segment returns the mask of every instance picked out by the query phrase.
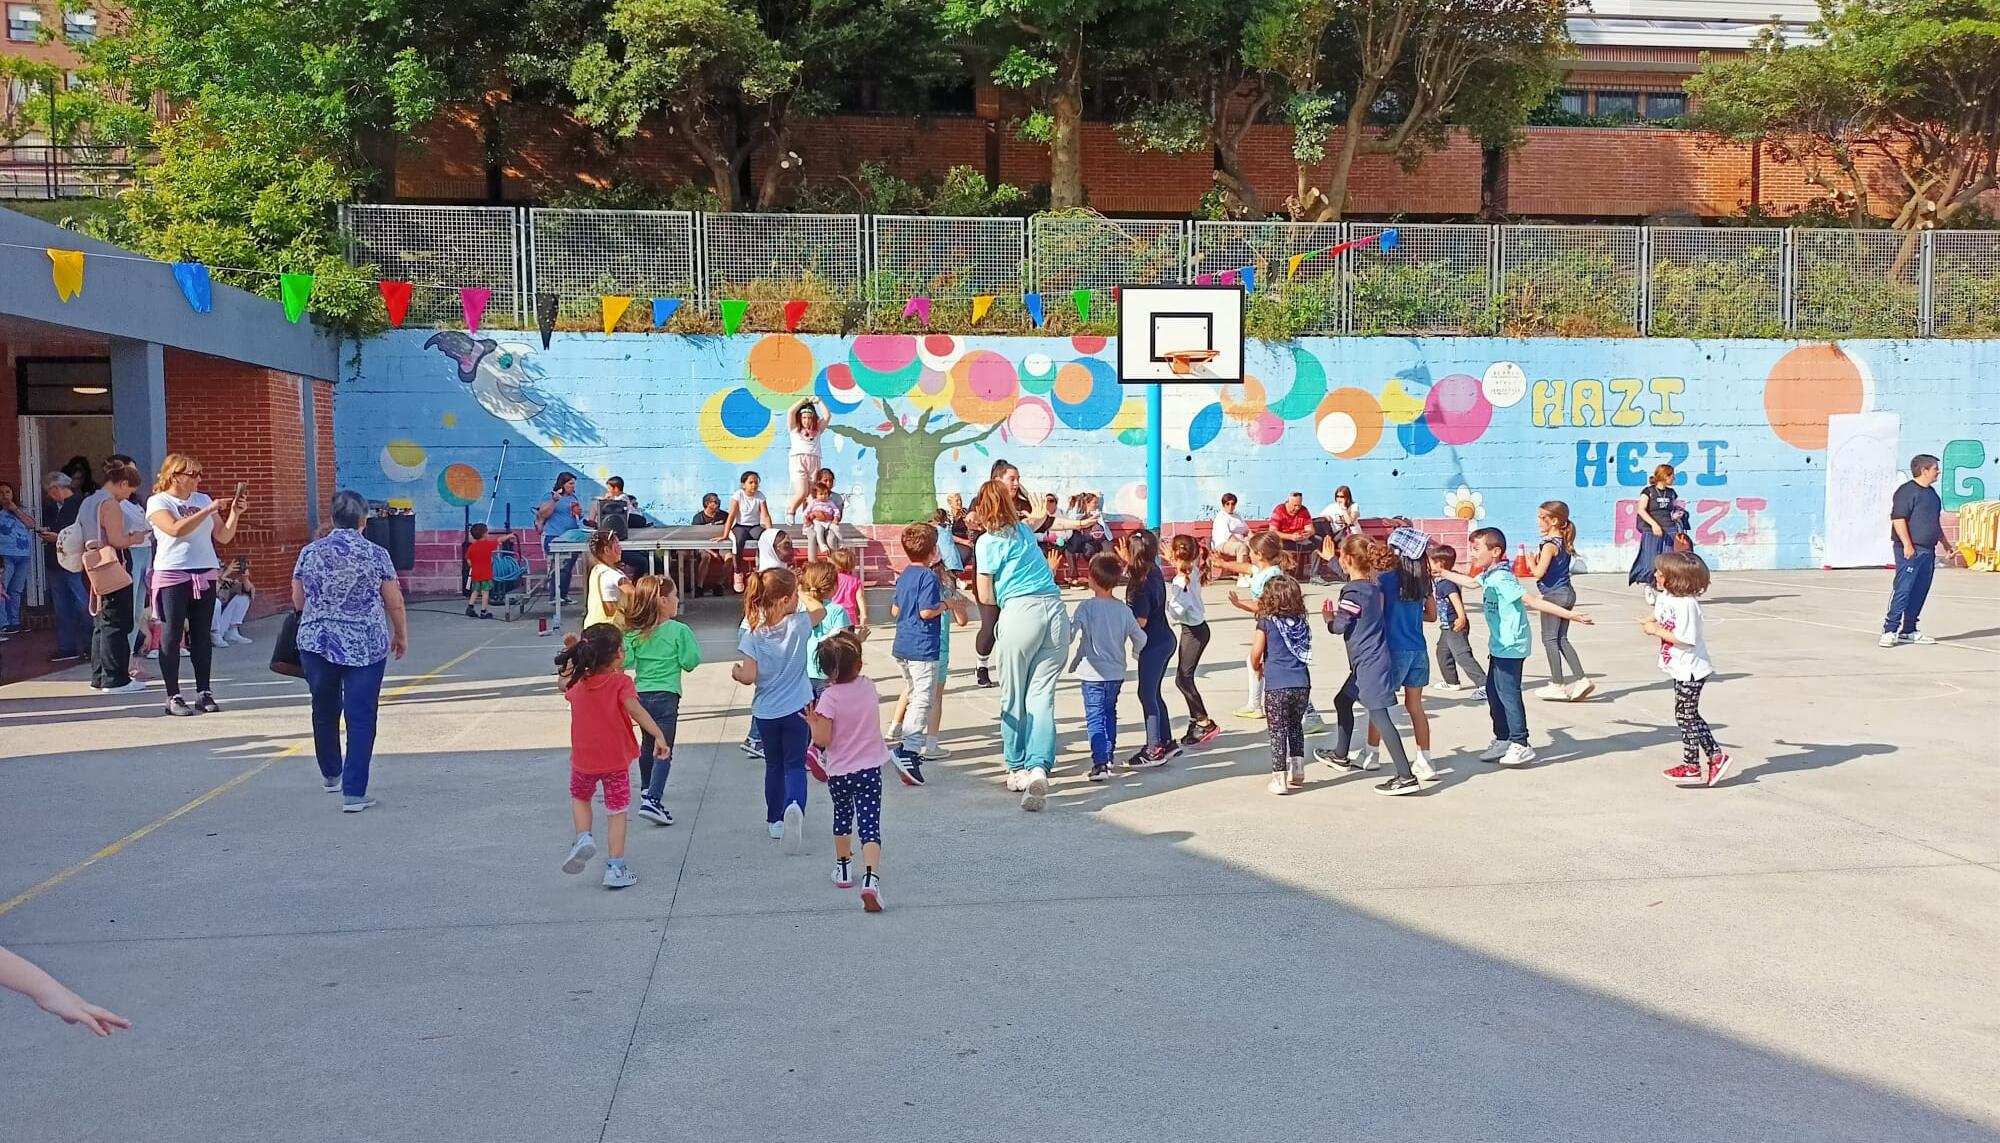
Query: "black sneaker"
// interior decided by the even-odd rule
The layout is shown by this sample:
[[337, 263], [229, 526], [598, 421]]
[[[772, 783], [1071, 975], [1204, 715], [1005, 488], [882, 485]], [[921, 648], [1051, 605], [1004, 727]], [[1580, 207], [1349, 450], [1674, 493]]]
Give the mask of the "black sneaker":
[[1093, 763], [1086, 776], [1088, 781], [1098, 783], [1106, 781], [1110, 777], [1111, 769], [1109, 763]]
[[1313, 759], [1347, 772], [1360, 772], [1365, 768], [1358, 757], [1339, 754], [1323, 748], [1313, 749]]
[[475, 607], [468, 605], [465, 609], [465, 613], [468, 618], [479, 618], [480, 614]]
[[483, 610], [478, 612], [478, 618], [483, 619], [494, 619], [494, 614], [489, 610]]
[[1391, 777], [1373, 787], [1376, 793], [1386, 796], [1399, 796], [1417, 793], [1421, 790], [1421, 785], [1414, 777], [1408, 778]]
[[918, 754], [896, 749], [891, 755], [893, 763], [899, 772], [905, 785], [920, 786], [926, 784], [922, 771], [922, 760]]
[[1168, 751], [1159, 748], [1147, 747], [1134, 754], [1127, 762], [1127, 766], [1132, 769], [1148, 769], [1164, 766], [1169, 758]]
[[639, 816], [662, 825], [672, 825], [673, 821], [671, 815], [661, 803], [649, 797], [642, 797], [637, 812]]
[[78, 661], [82, 658], [81, 654], [76, 652], [58, 652], [48, 658], [48, 662], [53, 663], [71, 662]]
[[191, 717], [196, 713], [179, 694], [169, 697], [165, 705], [165, 713], [170, 716], [181, 717]]
[[209, 692], [203, 691], [199, 695], [192, 708], [199, 713], [218, 713], [221, 709]]
[[986, 667], [979, 667], [976, 671], [976, 685], [982, 688], [992, 688], [998, 685], [991, 676], [990, 669]]

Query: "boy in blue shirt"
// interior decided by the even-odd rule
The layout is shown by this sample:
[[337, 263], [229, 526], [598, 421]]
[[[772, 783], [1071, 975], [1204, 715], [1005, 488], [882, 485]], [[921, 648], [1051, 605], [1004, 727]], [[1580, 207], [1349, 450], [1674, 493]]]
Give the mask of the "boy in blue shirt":
[[892, 653], [905, 683], [907, 702], [902, 723], [891, 729], [891, 739], [899, 741], [891, 759], [907, 785], [923, 785], [922, 755], [929, 744], [926, 733], [941, 661], [943, 600], [940, 580], [931, 567], [937, 548], [937, 529], [929, 523], [912, 523], [903, 530], [899, 540], [909, 564], [897, 578], [891, 614], [897, 624]]
[[1463, 688], [1458, 676], [1461, 667], [1469, 678], [1474, 689], [1473, 699], [1483, 701], [1486, 697], [1486, 674], [1473, 655], [1469, 640], [1470, 625], [1464, 600], [1457, 585], [1444, 578], [1441, 573], [1455, 569], [1457, 554], [1449, 545], [1432, 545], [1428, 557], [1433, 574], [1437, 616], [1440, 629], [1435, 649], [1439, 670], [1443, 678], [1441, 689], [1458, 690]]
[[1531, 645], [1527, 615], [1529, 609], [1587, 625], [1594, 623], [1589, 615], [1528, 595], [1506, 559], [1506, 536], [1497, 527], [1475, 530], [1470, 537], [1470, 562], [1475, 575], [1465, 575], [1449, 569], [1439, 570], [1438, 576], [1463, 588], [1481, 590], [1489, 631], [1487, 701], [1495, 737], [1479, 759], [1508, 766], [1526, 765], [1537, 756], [1529, 744], [1522, 682], [1523, 666]]

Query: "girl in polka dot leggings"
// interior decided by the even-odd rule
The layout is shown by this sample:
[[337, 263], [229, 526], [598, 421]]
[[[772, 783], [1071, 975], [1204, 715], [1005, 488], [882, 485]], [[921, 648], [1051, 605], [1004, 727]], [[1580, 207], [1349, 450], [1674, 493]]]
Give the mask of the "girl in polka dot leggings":
[[872, 681], [861, 674], [862, 654], [860, 639], [850, 630], [837, 633], [821, 642], [815, 654], [829, 684], [805, 714], [811, 726], [812, 742], [821, 748], [829, 796], [832, 803], [835, 857], [832, 878], [835, 887], [849, 889], [855, 887], [853, 836], [858, 831], [861, 842], [860, 898], [865, 910], [873, 914], [883, 908], [880, 871], [881, 851], [882, 767], [890, 761], [880, 722], [880, 697]]

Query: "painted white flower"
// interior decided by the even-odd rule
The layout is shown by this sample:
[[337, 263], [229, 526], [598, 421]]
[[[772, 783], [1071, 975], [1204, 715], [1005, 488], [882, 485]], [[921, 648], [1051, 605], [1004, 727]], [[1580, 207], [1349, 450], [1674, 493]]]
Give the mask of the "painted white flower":
[[1469, 521], [1481, 520], [1485, 518], [1482, 493], [1472, 490], [1467, 485], [1460, 485], [1457, 489], [1447, 491], [1444, 499], [1447, 515]]

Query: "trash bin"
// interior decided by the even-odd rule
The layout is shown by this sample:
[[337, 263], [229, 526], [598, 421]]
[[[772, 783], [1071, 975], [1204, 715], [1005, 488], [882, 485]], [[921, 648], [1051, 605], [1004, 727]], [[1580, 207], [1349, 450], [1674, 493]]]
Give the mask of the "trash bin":
[[387, 550], [390, 555], [393, 567], [400, 573], [408, 573], [415, 565], [415, 518], [413, 513], [388, 515], [373, 515], [365, 522], [364, 533], [365, 537]]

